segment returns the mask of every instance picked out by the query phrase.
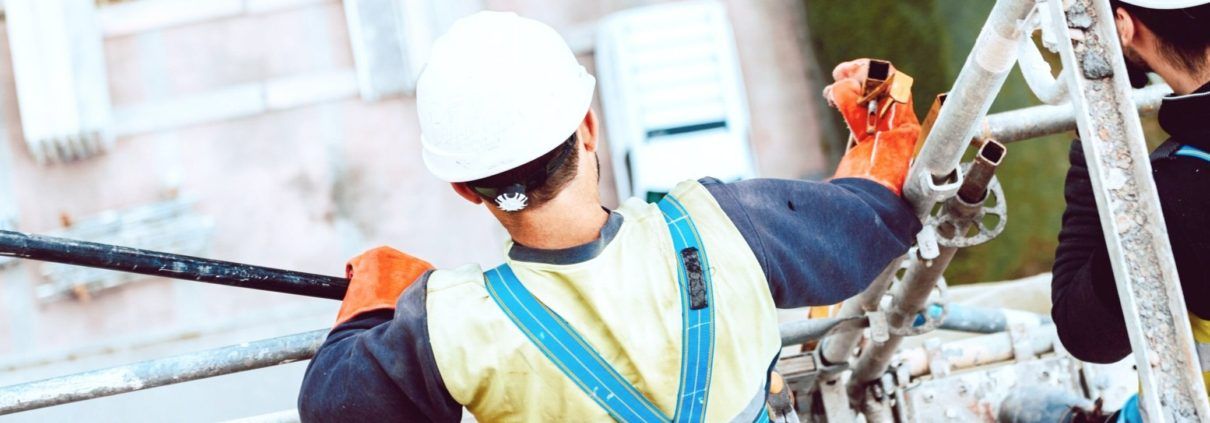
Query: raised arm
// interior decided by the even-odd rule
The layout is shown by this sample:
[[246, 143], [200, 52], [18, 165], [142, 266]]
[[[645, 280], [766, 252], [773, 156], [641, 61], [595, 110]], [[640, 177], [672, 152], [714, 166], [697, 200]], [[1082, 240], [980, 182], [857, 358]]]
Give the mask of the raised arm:
[[850, 130], [850, 147], [840, 162], [834, 179], [826, 183], [761, 179], [728, 184], [707, 183], [708, 188], [743, 235], [763, 268], [777, 306], [785, 308], [836, 303], [865, 289], [887, 264], [907, 251], [922, 225], [900, 195], [920, 132], [920, 126], [912, 108], [910, 77], [896, 71], [887, 64], [880, 70], [886, 82], [869, 91], [883, 95], [869, 95], [866, 89], [872, 61], [861, 59], [840, 64], [833, 72], [835, 83], [825, 89], [824, 96], [842, 115]]
[[755, 254], [765, 274], [777, 307], [784, 308], [832, 304], [852, 296], [866, 288], [887, 264], [907, 251], [922, 225], [905, 202], [887, 188], [875, 182], [858, 178], [842, 178], [827, 182], [757, 179], [728, 184], [707, 180], [702, 181], [740, 231]]

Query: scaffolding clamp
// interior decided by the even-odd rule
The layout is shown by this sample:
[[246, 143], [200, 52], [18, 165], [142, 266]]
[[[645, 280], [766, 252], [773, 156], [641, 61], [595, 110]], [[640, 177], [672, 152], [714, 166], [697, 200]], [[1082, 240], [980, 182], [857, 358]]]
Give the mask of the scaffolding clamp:
[[872, 342], [881, 343], [889, 339], [890, 331], [885, 312], [881, 310], [874, 310], [866, 313], [869, 324], [869, 337]]
[[917, 244], [916, 253], [920, 260], [925, 261], [926, 267], [931, 267], [931, 262], [940, 256], [940, 250], [936, 226], [932, 221], [931, 223], [923, 226], [920, 232], [917, 233], [916, 240]]

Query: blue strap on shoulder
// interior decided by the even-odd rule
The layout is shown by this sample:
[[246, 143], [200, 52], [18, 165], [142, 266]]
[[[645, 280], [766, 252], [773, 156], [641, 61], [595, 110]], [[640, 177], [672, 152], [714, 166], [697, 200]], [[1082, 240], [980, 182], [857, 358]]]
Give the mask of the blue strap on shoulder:
[[709, 261], [696, 226], [681, 203], [669, 194], [658, 203], [670, 231], [675, 251], [678, 257], [678, 278], [680, 282], [682, 317], [682, 363], [675, 421], [682, 422], [702, 421], [708, 401], [713, 355], [714, 334], [713, 317], [713, 303]]
[[1207, 162], [1210, 162], [1210, 154], [1198, 148], [1194, 147], [1190, 145], [1182, 145], [1182, 147], [1177, 150], [1173, 155], [1197, 158]]
[[622, 376], [561, 317], [543, 304], [528, 291], [508, 265], [504, 264], [485, 273], [487, 291], [502, 310], [544, 355], [617, 421], [632, 422], [703, 421], [707, 403], [713, 355], [713, 313], [709, 266], [697, 229], [681, 204], [671, 196], [666, 196], [659, 204], [669, 228], [677, 257], [683, 318], [682, 361], [676, 413], [671, 420]]

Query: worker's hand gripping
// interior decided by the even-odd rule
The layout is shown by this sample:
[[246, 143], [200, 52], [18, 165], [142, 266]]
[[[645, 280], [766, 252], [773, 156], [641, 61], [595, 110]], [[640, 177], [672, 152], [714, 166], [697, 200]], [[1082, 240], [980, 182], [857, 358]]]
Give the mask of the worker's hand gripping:
[[345, 322], [357, 315], [365, 312], [382, 309], [394, 309], [398, 299], [405, 289], [433, 266], [427, 262], [386, 246], [372, 249], [350, 260], [345, 269], [350, 282], [337, 317], [337, 325]]
[[829, 103], [840, 111], [851, 133], [848, 150], [842, 159], [835, 174], [834, 178], [853, 177], [868, 179], [880, 183], [900, 195], [911, 162], [920, 132], [920, 126], [912, 107], [911, 77], [895, 70], [888, 62], [866, 59], [860, 59], [839, 64], [833, 71], [835, 83], [825, 88], [824, 94]]

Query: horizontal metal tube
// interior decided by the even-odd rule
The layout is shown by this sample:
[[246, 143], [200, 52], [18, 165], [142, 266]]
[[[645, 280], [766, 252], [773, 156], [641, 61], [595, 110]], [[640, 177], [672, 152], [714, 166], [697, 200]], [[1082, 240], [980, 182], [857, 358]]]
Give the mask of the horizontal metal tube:
[[[1075, 130], [1077, 125], [1072, 105], [1068, 103], [1059, 105], [1042, 105], [987, 115], [980, 137], [994, 139], [1004, 144]], [[1157, 84], [1133, 92], [1133, 97], [1141, 116], [1151, 116], [1157, 113], [1163, 97], [1173, 92], [1167, 85]]]
[[[959, 304], [948, 304], [945, 315], [938, 329], [984, 334], [1003, 332], [1007, 330], [1009, 321], [1026, 321], [1032, 324], [1048, 324], [1052, 321], [1046, 316], [1028, 312], [995, 308], [970, 306]], [[840, 333], [856, 332], [860, 334], [860, 329], [868, 327], [868, 323], [864, 317], [855, 317], [845, 318], [834, 317], [826, 318], [796, 320], [783, 323], [779, 326], [782, 346], [791, 346], [821, 339], [831, 331], [843, 325], [842, 329], [836, 329]]]
[[348, 286], [348, 279], [237, 263], [118, 246], [22, 233], [13, 231], [0, 231], [0, 256], [5, 256], [89, 267], [262, 290], [339, 300], [343, 298]]
[[[946, 358], [953, 371], [1014, 359], [1013, 339], [1008, 332], [1002, 332], [954, 341], [943, 345], [941, 355]], [[917, 377], [929, 374], [929, 353], [924, 346], [898, 351], [895, 361], [902, 362], [912, 376]], [[1029, 344], [1033, 353], [1038, 355], [1053, 351], [1056, 334], [1054, 325], [1044, 325], [1029, 330]]]
[[131, 392], [144, 389], [289, 363], [311, 358], [326, 336], [328, 329], [308, 332], [220, 348], [201, 352], [160, 359], [0, 388], [0, 415]]
[[820, 339], [830, 331], [843, 323], [851, 325], [851, 330], [859, 332], [859, 329], [869, 325], [864, 317], [844, 318], [834, 318], [804, 319], [782, 323], [779, 327], [782, 346], [796, 345]]
[[[10, 386], [0, 388], [0, 415], [114, 395], [145, 389], [310, 359], [324, 340], [329, 330], [324, 329], [199, 352]], [[952, 305], [940, 328], [972, 332], [1004, 331], [1007, 323], [1006, 310]], [[784, 323], [779, 327], [783, 346], [795, 345], [822, 338], [828, 331], [842, 324], [851, 324], [856, 332], [867, 325], [863, 318], [826, 318], [822, 319], [805, 319]]]
[[[893, 281], [895, 272], [899, 270], [901, 259], [896, 257], [882, 272], [863, 292], [843, 302], [838, 313], [839, 318], [851, 318], [861, 316], [867, 312], [877, 310], [879, 302]], [[821, 357], [829, 364], [844, 363], [850, 358], [862, 337], [861, 331], [836, 333], [829, 336], [820, 343]]]
[[1004, 332], [1008, 330], [1009, 321], [1022, 321], [1028, 324], [1051, 324], [1049, 316], [1023, 311], [984, 307], [971, 306], [960, 304], [948, 304], [944, 319], [940, 325], [939, 329], [986, 334]]

